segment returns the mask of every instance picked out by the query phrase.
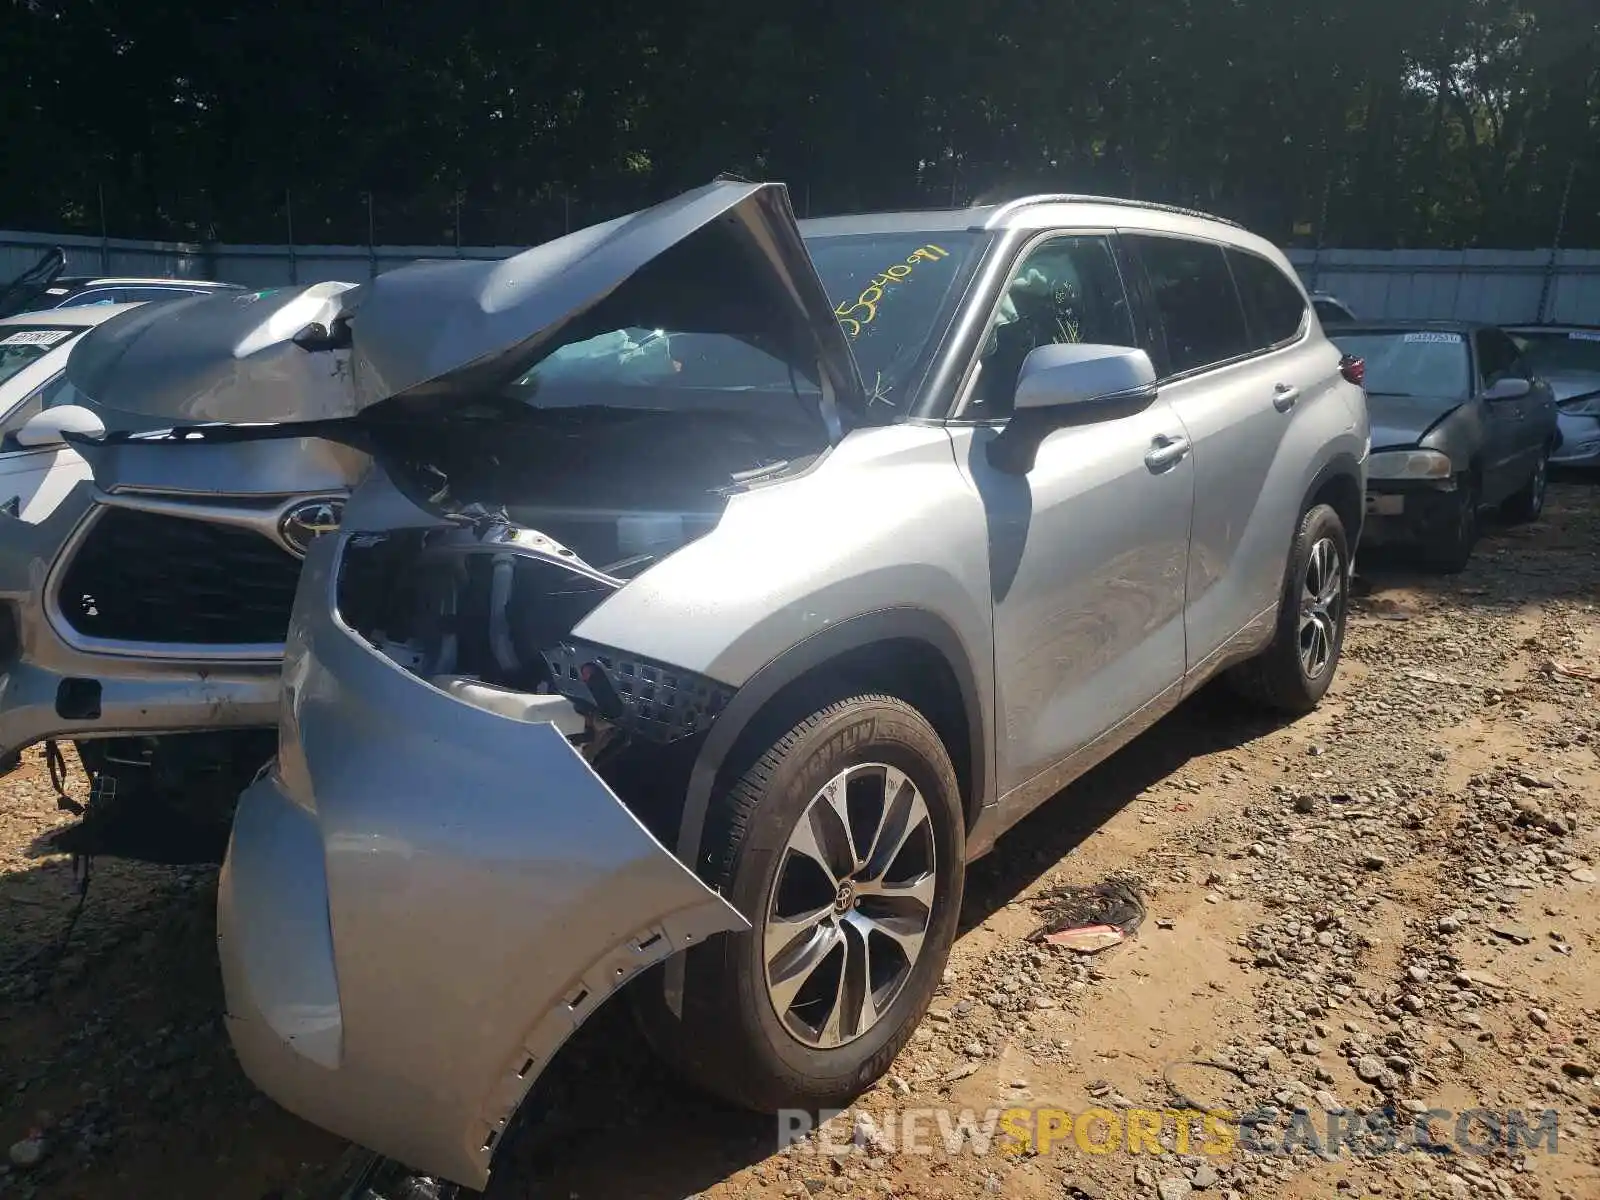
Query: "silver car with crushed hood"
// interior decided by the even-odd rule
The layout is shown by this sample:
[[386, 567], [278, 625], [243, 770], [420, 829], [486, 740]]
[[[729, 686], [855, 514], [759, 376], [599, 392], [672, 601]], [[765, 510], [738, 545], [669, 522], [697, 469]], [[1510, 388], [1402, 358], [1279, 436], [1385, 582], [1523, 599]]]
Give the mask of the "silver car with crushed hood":
[[[927, 1007], [955, 934], [966, 863], [1021, 817], [1224, 669], [1251, 695], [1292, 714], [1314, 707], [1337, 671], [1365, 478], [1366, 407], [1280, 252], [1236, 226], [1188, 212], [1084, 197], [1042, 196], [974, 210], [795, 221], [782, 186], [725, 181], [496, 263], [422, 263], [346, 292], [339, 315], [295, 336], [306, 355], [349, 354], [345, 397], [238, 396], [239, 439], [334, 438], [374, 457], [335, 534], [312, 543], [289, 626], [278, 758], [241, 798], [218, 901], [228, 1029], [247, 1073], [289, 1110], [433, 1175], [479, 1187], [528, 1088], [579, 1024], [627, 983], [651, 1043], [700, 1085], [753, 1109], [840, 1104], [883, 1073]], [[164, 405], [175, 416], [190, 407], [178, 386]]]
[[[39, 389], [46, 416], [64, 431], [61, 446], [38, 452], [72, 456], [87, 465], [42, 503], [0, 513], [0, 771], [16, 766], [21, 751], [37, 742], [74, 741], [91, 784], [88, 795], [61, 799], [84, 819], [49, 836], [45, 849], [166, 861], [220, 861], [227, 844], [234, 801], [275, 750], [283, 639], [306, 545], [335, 526], [348, 487], [367, 470], [366, 455], [346, 444], [305, 436], [239, 440], [228, 423], [287, 392], [306, 405], [332, 393], [348, 404], [348, 354], [306, 352], [287, 337], [337, 314], [346, 284], [321, 284], [292, 292], [230, 293], [125, 308], [74, 341], [65, 365]], [[149, 313], [159, 313], [160, 339], [146, 339]]]
[[1497, 327], [1464, 322], [1385, 321], [1338, 326], [1329, 334], [1344, 351], [1362, 361], [1372, 424], [1373, 452], [1368, 471], [1367, 511], [1370, 543], [1414, 544], [1426, 565], [1450, 574], [1464, 569], [1478, 540], [1482, 510], [1494, 506], [1511, 520], [1533, 521], [1543, 512], [1549, 464], [1560, 441], [1555, 400], [1549, 384], [1537, 376], [1513, 338]]

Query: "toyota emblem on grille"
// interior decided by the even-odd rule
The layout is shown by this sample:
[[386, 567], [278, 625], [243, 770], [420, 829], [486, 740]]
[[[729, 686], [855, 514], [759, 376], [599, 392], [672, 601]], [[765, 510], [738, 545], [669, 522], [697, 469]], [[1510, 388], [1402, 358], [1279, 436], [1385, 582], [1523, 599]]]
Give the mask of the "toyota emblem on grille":
[[284, 543], [299, 556], [304, 557], [312, 541], [339, 528], [345, 501], [337, 499], [319, 499], [299, 503], [287, 510], [279, 521], [279, 534]]

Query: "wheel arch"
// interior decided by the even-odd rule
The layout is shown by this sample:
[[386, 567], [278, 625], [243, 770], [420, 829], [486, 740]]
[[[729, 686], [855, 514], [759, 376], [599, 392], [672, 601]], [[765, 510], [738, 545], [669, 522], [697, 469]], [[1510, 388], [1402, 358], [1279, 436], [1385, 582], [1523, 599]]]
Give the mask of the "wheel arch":
[[[917, 684], [931, 685], [940, 701], [927, 716], [950, 752], [960, 787], [968, 832], [994, 797], [994, 766], [990, 736], [992, 691], [981, 685], [993, 675], [984, 664], [975, 663], [952, 625], [925, 608], [899, 607], [865, 613], [837, 622], [801, 641], [754, 673], [735, 694], [711, 729], [690, 770], [675, 853], [702, 880], [708, 865], [704, 837], [711, 796], [767, 728], [763, 717], [780, 724], [786, 715], [798, 720], [805, 701], [831, 691], [835, 699], [845, 679], [854, 690], [880, 690], [920, 707], [930, 693], [917, 691]], [[681, 1016], [686, 959], [676, 954], [664, 964], [662, 986], [667, 1008], [674, 1017]]]
[[993, 795], [993, 763], [989, 748], [989, 713], [978, 670], [953, 628], [941, 617], [923, 608], [883, 609], [840, 621], [801, 641], [752, 675], [734, 695], [712, 728], [691, 769], [676, 847], [679, 858], [699, 874], [706, 866], [703, 838], [710, 797], [766, 733], [768, 724], [806, 715], [798, 710], [822, 696], [837, 698], [840, 690], [883, 691], [916, 706], [940, 735], [955, 766], [969, 830]]
[[1351, 454], [1342, 452], [1329, 459], [1318, 472], [1306, 491], [1296, 520], [1315, 505], [1325, 503], [1332, 507], [1345, 527], [1347, 541], [1353, 555], [1359, 542], [1365, 516], [1365, 498], [1359, 461]]

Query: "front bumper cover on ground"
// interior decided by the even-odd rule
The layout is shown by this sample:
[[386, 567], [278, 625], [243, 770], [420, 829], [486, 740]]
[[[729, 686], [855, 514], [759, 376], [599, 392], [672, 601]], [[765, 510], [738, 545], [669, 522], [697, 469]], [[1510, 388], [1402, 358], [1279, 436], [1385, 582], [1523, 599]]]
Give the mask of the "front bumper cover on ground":
[[746, 921], [657, 842], [552, 725], [505, 718], [446, 695], [376, 652], [337, 619], [332, 585], [344, 536], [314, 545], [303, 577], [285, 660], [280, 759], [243, 795], [219, 891], [219, 937], [230, 1035], [245, 1070], [261, 1088], [292, 1112], [424, 1172], [475, 1187], [484, 1186], [498, 1138], [534, 1079], [582, 1021], [637, 972], [719, 932], [749, 928]]

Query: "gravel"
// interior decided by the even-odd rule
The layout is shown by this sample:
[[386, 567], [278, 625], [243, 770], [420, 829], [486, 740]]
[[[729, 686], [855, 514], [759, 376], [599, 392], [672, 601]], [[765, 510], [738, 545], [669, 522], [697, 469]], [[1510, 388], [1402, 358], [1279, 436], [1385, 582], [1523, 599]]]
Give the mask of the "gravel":
[[[1600, 687], [1550, 664], [1600, 665], [1600, 497], [1561, 484], [1540, 524], [1491, 531], [1465, 574], [1438, 580], [1361, 558], [1372, 588], [1355, 600], [1342, 674], [1323, 710], [1296, 723], [1273, 723], [1209, 690], [1009, 835], [969, 872], [962, 935], [924, 1021], [885, 1079], [853, 1105], [840, 1159], [773, 1150], [772, 1121], [733, 1113], [689, 1092], [646, 1055], [624, 1011], [611, 1005], [579, 1033], [535, 1091], [528, 1130], [508, 1142], [489, 1197], [697, 1194], [706, 1200], [825, 1195], [940, 1198], [986, 1195], [1128, 1198], [1428, 1195], [1582, 1200], [1598, 1174], [1600, 1018], [1590, 980], [1600, 977]], [[237, 1070], [222, 1029], [213, 930], [215, 872], [100, 864], [81, 924], [53, 972], [20, 960], [58, 938], [74, 897], [67, 863], [27, 858], [25, 846], [61, 819], [35, 756], [0, 786], [0, 916], [12, 929], [0, 959], [0, 1046], [8, 1056], [0, 1100], [0, 1200], [60, 1194], [95, 1200], [160, 1193], [164, 1200], [319, 1200], [347, 1160], [346, 1147], [263, 1100]], [[1280, 1144], [1301, 1119], [1325, 1133], [1328, 1115], [1392, 1104], [1405, 1116], [1469, 1100], [1488, 1108], [1560, 1109], [1564, 1154], [1356, 1156], [1305, 1147], [1274, 1155], [1127, 1154], [910, 1155], [895, 1146], [893, 1112], [915, 1104], [974, 1111], [1017, 1105], [1169, 1109], [1183, 1103], [1258, 1115], [1262, 1139]], [[1150, 918], [1131, 941], [1090, 959], [1026, 942], [1037, 892], [1117, 875], [1137, 886]]]

